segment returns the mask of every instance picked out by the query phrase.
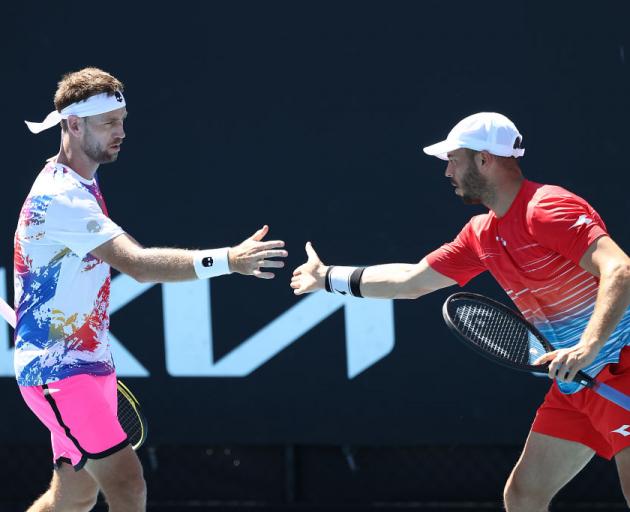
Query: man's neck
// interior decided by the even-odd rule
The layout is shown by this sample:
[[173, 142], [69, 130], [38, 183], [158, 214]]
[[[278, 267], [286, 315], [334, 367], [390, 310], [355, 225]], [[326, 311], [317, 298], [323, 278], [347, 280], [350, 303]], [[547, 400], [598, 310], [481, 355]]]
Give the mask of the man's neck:
[[507, 181], [498, 186], [492, 201], [485, 205], [494, 212], [497, 218], [503, 217], [509, 210], [519, 192], [524, 180], [523, 176], [519, 174], [518, 178]]
[[72, 148], [71, 145], [62, 140], [62, 143], [56, 161], [68, 167], [85, 179], [89, 180], [93, 179], [99, 165], [93, 161], [82, 151]]

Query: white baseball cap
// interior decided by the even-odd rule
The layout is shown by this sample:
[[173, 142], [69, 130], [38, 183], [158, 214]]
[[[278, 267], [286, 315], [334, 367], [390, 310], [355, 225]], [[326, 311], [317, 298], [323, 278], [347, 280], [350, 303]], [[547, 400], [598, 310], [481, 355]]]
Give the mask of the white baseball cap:
[[506, 157], [522, 157], [525, 150], [521, 147], [523, 138], [512, 121], [502, 114], [491, 112], [481, 112], [467, 117], [460, 121], [449, 133], [445, 140], [423, 148], [424, 152], [429, 155], [436, 156], [441, 159], [448, 160], [447, 153], [460, 148], [466, 148], [478, 151], [485, 150], [494, 155]]

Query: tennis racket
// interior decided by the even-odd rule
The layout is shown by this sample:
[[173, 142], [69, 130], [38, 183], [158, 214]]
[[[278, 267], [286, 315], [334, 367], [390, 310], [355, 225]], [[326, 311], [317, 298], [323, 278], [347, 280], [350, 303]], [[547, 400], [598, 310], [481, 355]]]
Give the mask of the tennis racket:
[[[468, 347], [485, 357], [504, 366], [528, 372], [544, 372], [549, 365], [534, 365], [533, 362], [546, 353], [555, 350], [549, 341], [530, 323], [519, 313], [498, 302], [478, 294], [462, 292], [454, 294], [447, 298], [442, 309], [444, 320], [453, 333]], [[623, 408], [630, 411], [630, 397], [611, 387], [594, 379], [581, 370], [575, 376], [574, 381], [592, 390], [603, 397]]]
[[[120, 425], [128, 436], [130, 444], [134, 450], [139, 449], [146, 440], [148, 429], [148, 423], [141, 409], [139, 402], [126, 385], [117, 379], [117, 398], [118, 406], [117, 413]], [[14, 329], [16, 324], [16, 315], [12, 308], [0, 297], [0, 314]]]

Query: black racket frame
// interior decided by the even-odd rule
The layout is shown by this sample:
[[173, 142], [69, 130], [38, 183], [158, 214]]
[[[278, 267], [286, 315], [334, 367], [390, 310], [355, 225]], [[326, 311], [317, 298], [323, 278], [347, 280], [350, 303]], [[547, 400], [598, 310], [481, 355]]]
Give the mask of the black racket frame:
[[[530, 332], [535, 336], [547, 352], [555, 350], [549, 341], [539, 332], [537, 328], [524, 318], [522, 314], [495, 300], [479, 294], [468, 292], [459, 292], [449, 296], [445, 301], [442, 308], [442, 312], [445, 323], [449, 328], [464, 345], [487, 359], [506, 367], [531, 373], [544, 373], [548, 371], [549, 363], [542, 365], [533, 365], [519, 364], [489, 352], [472, 341], [459, 329], [452, 318], [451, 311], [458, 301], [468, 301], [482, 304], [498, 310], [521, 323]], [[594, 379], [582, 371], [578, 371], [574, 381], [591, 388], [594, 384]]]

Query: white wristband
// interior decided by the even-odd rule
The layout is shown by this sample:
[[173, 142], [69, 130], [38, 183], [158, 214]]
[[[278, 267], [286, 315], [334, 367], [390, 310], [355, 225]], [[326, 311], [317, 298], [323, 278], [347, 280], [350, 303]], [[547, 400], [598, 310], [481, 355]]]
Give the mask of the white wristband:
[[330, 292], [346, 295], [351, 295], [350, 279], [352, 274], [356, 269], [358, 267], [342, 266], [332, 266], [327, 277]]
[[228, 257], [228, 252], [229, 248], [225, 246], [225, 248], [195, 251], [194, 256], [194, 266], [195, 272], [198, 278], [201, 279], [211, 278], [230, 273]]

